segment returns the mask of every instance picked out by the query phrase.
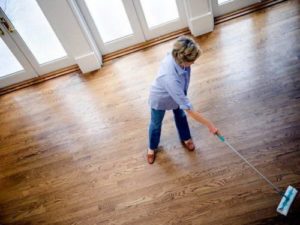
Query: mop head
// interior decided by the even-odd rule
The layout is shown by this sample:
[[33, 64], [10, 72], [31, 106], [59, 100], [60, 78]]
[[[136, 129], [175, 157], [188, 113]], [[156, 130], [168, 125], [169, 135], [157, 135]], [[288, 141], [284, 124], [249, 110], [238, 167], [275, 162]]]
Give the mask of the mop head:
[[277, 212], [285, 216], [288, 214], [289, 209], [293, 202], [296, 196], [298, 191], [294, 187], [290, 186], [289, 185], [287, 189], [284, 194], [284, 195], [281, 200], [277, 208]]

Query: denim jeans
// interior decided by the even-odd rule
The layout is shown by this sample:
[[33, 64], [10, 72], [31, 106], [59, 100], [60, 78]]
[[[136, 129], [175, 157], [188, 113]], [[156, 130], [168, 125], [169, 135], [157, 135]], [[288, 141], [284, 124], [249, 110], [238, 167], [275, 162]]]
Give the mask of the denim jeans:
[[[149, 148], [153, 150], [157, 149], [158, 145], [160, 141], [162, 122], [165, 114], [165, 110], [161, 110], [151, 109], [151, 118], [149, 128]], [[185, 141], [191, 138], [189, 127], [185, 113], [183, 110], [178, 108], [178, 109], [173, 110], [173, 111], [175, 122], [179, 136], [181, 141]]]

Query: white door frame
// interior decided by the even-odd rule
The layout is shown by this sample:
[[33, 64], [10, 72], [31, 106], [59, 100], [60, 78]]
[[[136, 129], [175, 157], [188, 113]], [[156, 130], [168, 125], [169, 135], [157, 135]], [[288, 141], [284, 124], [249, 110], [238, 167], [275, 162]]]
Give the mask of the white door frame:
[[261, 2], [261, 0], [229, 0], [220, 5], [218, 4], [218, 0], [211, 0], [213, 13], [214, 17], [220, 16], [234, 11], [242, 8], [256, 3]]

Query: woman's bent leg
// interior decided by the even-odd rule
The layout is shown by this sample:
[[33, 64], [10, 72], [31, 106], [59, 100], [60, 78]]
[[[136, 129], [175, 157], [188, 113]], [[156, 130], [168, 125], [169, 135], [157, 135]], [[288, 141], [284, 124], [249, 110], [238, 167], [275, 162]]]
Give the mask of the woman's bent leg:
[[185, 112], [181, 109], [178, 108], [178, 109], [173, 110], [174, 117], [175, 121], [179, 136], [181, 140], [182, 141], [186, 141], [192, 138], [191, 137], [191, 136], [189, 127], [187, 119]]

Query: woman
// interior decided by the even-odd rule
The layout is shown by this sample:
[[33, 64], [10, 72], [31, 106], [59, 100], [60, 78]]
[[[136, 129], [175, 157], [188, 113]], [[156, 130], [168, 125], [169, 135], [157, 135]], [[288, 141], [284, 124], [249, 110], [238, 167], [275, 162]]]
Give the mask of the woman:
[[198, 122], [208, 127], [209, 131], [214, 134], [218, 133], [218, 131], [214, 124], [205, 118], [198, 112], [193, 110], [192, 106], [187, 96], [187, 92], [190, 80], [190, 74], [191, 70], [190, 67], [201, 54], [201, 50], [197, 43], [191, 38], [186, 36], [182, 36], [176, 40], [173, 47], [172, 54], [167, 54], [161, 65], [157, 76], [151, 87], [149, 101], [151, 109], [151, 119], [149, 129], [149, 146], [147, 156], [147, 160], [149, 164], [154, 164], [156, 152], [160, 139], [162, 123], [166, 110], [173, 110], [174, 117], [179, 136], [184, 147], [190, 151], [194, 150], [195, 146], [192, 140], [185, 112]]

